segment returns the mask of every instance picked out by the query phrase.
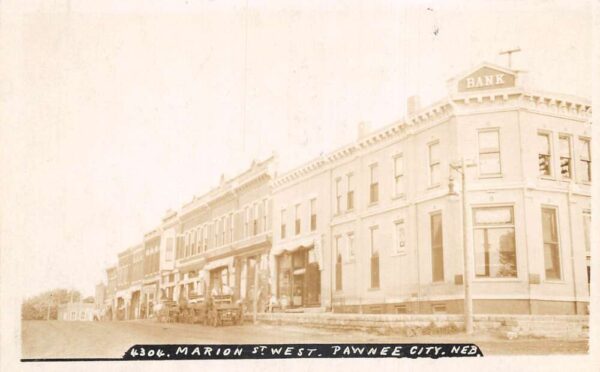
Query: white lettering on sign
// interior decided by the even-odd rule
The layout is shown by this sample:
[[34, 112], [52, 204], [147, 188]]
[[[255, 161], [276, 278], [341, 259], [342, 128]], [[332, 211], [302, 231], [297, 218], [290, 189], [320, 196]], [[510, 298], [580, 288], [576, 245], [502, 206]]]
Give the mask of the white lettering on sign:
[[505, 74], [500, 73], [500, 74], [480, 76], [481, 77], [470, 77], [466, 79], [466, 85], [467, 89], [471, 88], [475, 88], [491, 86], [505, 84], [504, 78]]

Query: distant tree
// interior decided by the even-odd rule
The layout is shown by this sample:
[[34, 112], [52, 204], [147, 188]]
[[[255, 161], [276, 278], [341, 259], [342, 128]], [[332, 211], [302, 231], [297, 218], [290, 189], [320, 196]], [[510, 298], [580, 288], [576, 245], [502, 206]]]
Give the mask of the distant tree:
[[75, 291], [66, 289], [53, 289], [29, 298], [27, 298], [22, 302], [21, 315], [23, 320], [41, 320], [49, 318], [52, 319], [57, 319], [57, 309], [58, 305], [67, 303], [72, 300], [75, 302], [79, 301], [82, 297], [79, 291]]

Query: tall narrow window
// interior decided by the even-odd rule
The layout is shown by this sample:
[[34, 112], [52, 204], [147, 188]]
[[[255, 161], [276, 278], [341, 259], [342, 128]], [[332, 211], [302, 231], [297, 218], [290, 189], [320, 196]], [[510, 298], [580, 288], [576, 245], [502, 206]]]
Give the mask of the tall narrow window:
[[226, 218], [224, 215], [221, 219], [220, 223], [220, 227], [221, 243], [223, 245], [227, 242], [225, 241], [226, 233]]
[[378, 166], [377, 164], [373, 164], [371, 165], [370, 166], [370, 190], [369, 199], [370, 203], [374, 203], [378, 202], [379, 197], [378, 180]]
[[298, 203], [295, 207], [295, 233], [296, 235], [300, 234], [301, 230], [301, 205], [299, 204]]
[[579, 141], [579, 177], [582, 182], [591, 182], [591, 161], [590, 140], [585, 138], [580, 138]]
[[203, 251], [204, 245], [204, 226], [201, 226], [198, 231], [198, 253], [200, 253]]
[[228, 223], [229, 230], [228, 234], [229, 238], [228, 238], [230, 243], [234, 241], [234, 217], [233, 213], [230, 213], [229, 216], [229, 225]]
[[193, 242], [192, 255], [195, 255], [198, 251], [198, 250], [199, 231], [197, 227], [194, 231], [193, 236], [194, 237]]
[[255, 203], [253, 207], [252, 218], [252, 224], [253, 228], [252, 235], [257, 235], [258, 233], [258, 222], [259, 214], [258, 207], [259, 207], [258, 203]]
[[484, 176], [489, 175], [497, 175], [501, 174], [501, 164], [499, 140], [499, 132], [497, 129], [491, 130], [487, 129], [479, 131], [478, 135], [479, 157], [479, 173]]
[[547, 133], [538, 133], [538, 152], [539, 174], [542, 176], [552, 176], [551, 157], [551, 150], [550, 135]]
[[341, 184], [341, 178], [337, 178], [335, 182], [335, 189], [336, 201], [335, 208], [336, 214], [337, 214], [341, 213], [341, 199], [342, 195]]
[[370, 270], [371, 278], [371, 283], [370, 281], [371, 288], [379, 288], [380, 284], [379, 269], [379, 250], [378, 231], [378, 227], [370, 227], [370, 238], [371, 260]]
[[283, 209], [281, 211], [281, 216], [280, 233], [281, 239], [285, 239], [286, 237], [286, 211], [287, 210]]
[[347, 210], [351, 210], [354, 209], [354, 185], [353, 174], [348, 174], [347, 177]]
[[213, 223], [213, 248], [215, 248], [219, 246], [218, 239], [219, 235], [218, 234], [219, 228], [218, 230], [219, 225], [218, 220], [214, 220]]
[[208, 249], [208, 242], [209, 238], [208, 231], [208, 224], [205, 224], [204, 227], [204, 235], [203, 239], [204, 245], [203, 251], [207, 251]]
[[394, 159], [394, 193], [396, 197], [401, 196], [405, 193], [404, 186], [404, 177], [403, 179], [404, 171], [404, 165], [403, 158], [402, 154], [395, 156]]
[[404, 254], [406, 252], [405, 249], [405, 231], [404, 220], [400, 220], [395, 222], [395, 237], [393, 253], [396, 255]]
[[265, 232], [269, 230], [269, 225], [268, 227], [267, 222], [268, 208], [267, 199], [264, 199], [262, 202], [262, 208], [263, 212], [262, 217], [262, 231]]
[[559, 138], [559, 149], [561, 177], [564, 179], [572, 179], [572, 160], [571, 143], [570, 136], [565, 135], [561, 135]]
[[437, 186], [440, 182], [440, 167], [441, 169], [440, 161], [439, 146], [439, 142], [436, 142], [429, 144], [428, 152], [429, 166], [429, 180], [430, 186]]
[[561, 278], [560, 261], [558, 234], [556, 213], [556, 209], [552, 208], [542, 208], [542, 220], [543, 234], [544, 254], [544, 258], [546, 279], [551, 279], [560, 280]]
[[491, 277], [495, 278], [512, 277], [517, 277], [515, 237], [513, 211], [513, 207], [490, 207], [488, 208], [478, 208], [473, 210], [474, 230], [475, 274], [478, 277]]
[[191, 238], [190, 235], [192, 235], [188, 232], [186, 235], [185, 246], [185, 257], [188, 257], [190, 254], [190, 242]]
[[439, 213], [432, 214], [430, 218], [431, 230], [432, 258], [432, 280], [435, 282], [444, 280], [444, 269], [443, 246], [442, 216], [443, 214]]
[[352, 232], [347, 234], [347, 245], [348, 259], [350, 260], [354, 259], [355, 255], [354, 238], [354, 232], [353, 234]]
[[248, 237], [249, 235], [249, 227], [250, 211], [248, 207], [246, 207], [244, 211], [243, 220], [244, 218], [244, 238]]
[[335, 274], [336, 280], [335, 285], [336, 291], [342, 291], [342, 253], [341, 240], [341, 236], [335, 236], [335, 254], [336, 264], [335, 268], [336, 272]]
[[317, 227], [317, 218], [316, 199], [314, 198], [310, 200], [310, 229], [311, 231], [315, 231]]

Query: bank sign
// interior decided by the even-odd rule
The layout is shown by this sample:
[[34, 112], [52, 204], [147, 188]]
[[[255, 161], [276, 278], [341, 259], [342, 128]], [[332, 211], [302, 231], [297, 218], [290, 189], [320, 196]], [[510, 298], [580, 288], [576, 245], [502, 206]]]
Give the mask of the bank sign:
[[507, 72], [488, 67], [483, 67], [462, 79], [458, 83], [458, 91], [463, 92], [495, 89], [506, 88], [515, 86], [515, 75]]

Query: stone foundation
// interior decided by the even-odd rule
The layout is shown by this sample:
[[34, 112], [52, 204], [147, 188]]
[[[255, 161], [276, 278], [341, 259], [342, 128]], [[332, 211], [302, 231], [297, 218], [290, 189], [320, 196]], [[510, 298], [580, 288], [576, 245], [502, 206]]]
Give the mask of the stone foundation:
[[[297, 325], [330, 329], [341, 329], [374, 332], [382, 334], [396, 334], [408, 336], [423, 334], [448, 334], [462, 332], [464, 328], [464, 319], [462, 315], [452, 314], [359, 314], [317, 313], [262, 313], [257, 316], [258, 321], [262, 323], [280, 325]], [[540, 337], [572, 339], [584, 339], [588, 337], [588, 316], [580, 315], [494, 315], [476, 314], [474, 318], [474, 330], [493, 333], [511, 339], [521, 337]]]

